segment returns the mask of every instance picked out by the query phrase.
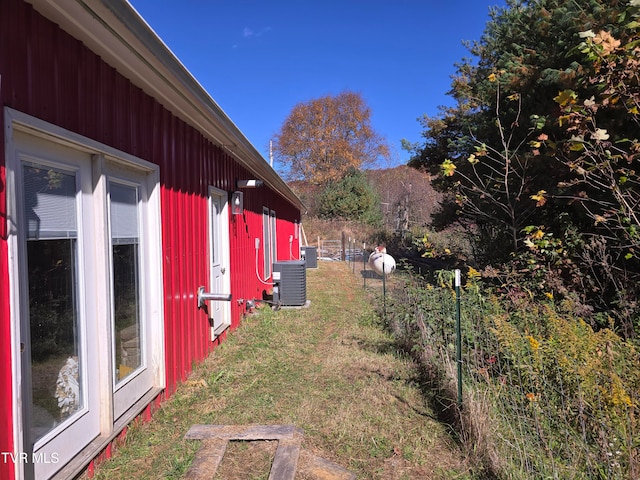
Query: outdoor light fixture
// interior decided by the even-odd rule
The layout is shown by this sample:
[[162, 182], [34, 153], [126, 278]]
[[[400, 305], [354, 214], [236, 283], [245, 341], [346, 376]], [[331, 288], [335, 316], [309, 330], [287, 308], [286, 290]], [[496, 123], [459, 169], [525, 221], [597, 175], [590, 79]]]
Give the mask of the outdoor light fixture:
[[237, 191], [232, 193], [231, 204], [232, 214], [239, 215], [243, 214], [243, 192]]
[[236, 185], [237, 183], [237, 188], [255, 188], [260, 187], [264, 184], [262, 180], [254, 179], [250, 179], [248, 180], [237, 180]]

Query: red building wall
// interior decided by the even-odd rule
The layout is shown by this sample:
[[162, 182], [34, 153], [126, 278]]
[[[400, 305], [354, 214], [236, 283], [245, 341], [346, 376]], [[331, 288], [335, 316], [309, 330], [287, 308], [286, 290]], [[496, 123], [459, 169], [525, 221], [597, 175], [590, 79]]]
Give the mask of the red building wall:
[[[22, 0], [1, 0], [0, 5], [0, 105], [7, 106], [139, 157], [160, 166], [163, 255], [166, 375], [167, 395], [175, 391], [176, 384], [189, 374], [193, 362], [201, 361], [215, 345], [210, 342], [209, 324], [205, 314], [196, 308], [196, 288], [208, 284], [207, 199], [209, 185], [229, 192], [233, 191], [237, 179], [254, 178], [230, 154], [165, 109], [161, 104], [134, 85], [83, 45], [36, 12]], [[245, 307], [235, 300], [261, 298], [265, 285], [257, 280], [255, 270], [255, 238], [262, 238], [262, 206], [277, 211], [278, 259], [289, 259], [289, 235], [294, 235], [295, 221], [299, 221], [299, 211], [276, 192], [262, 188], [244, 190], [244, 215], [230, 215], [230, 254], [232, 328], [237, 327]], [[11, 400], [10, 315], [9, 307], [6, 215], [5, 160], [3, 147], [0, 151], [0, 356], [0, 431], [0, 452], [12, 452]], [[12, 464], [3, 464], [0, 457], [0, 478], [12, 478]], [[260, 248], [259, 269], [262, 274], [262, 253]], [[293, 248], [296, 256], [299, 248], [295, 238]]]
[[[13, 464], [4, 459], [2, 453], [13, 452], [12, 420], [12, 372], [11, 349], [7, 347], [11, 345], [11, 324], [10, 326], [8, 267], [7, 223], [6, 214], [7, 210], [6, 195], [6, 171], [4, 158], [0, 153], [0, 295], [0, 393], [0, 409], [3, 413], [0, 417], [0, 478], [13, 479]], [[4, 127], [0, 132], [0, 145], [4, 145]]]

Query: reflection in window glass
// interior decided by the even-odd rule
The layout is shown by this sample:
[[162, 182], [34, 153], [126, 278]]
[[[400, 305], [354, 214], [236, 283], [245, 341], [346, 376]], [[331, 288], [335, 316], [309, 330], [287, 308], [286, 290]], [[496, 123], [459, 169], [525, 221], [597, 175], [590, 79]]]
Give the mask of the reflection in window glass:
[[25, 224], [27, 228], [27, 251], [31, 369], [31, 431], [34, 442], [71, 416], [83, 406], [82, 373], [79, 343], [80, 339], [78, 307], [77, 262], [76, 192], [75, 175], [35, 165], [23, 165], [24, 188]]
[[115, 381], [119, 382], [128, 376], [142, 365], [142, 353], [140, 313], [139, 248], [138, 213], [138, 193], [137, 188], [111, 182], [109, 187], [110, 193], [110, 212], [113, 278], [112, 283], [114, 316], [113, 321], [115, 360]]

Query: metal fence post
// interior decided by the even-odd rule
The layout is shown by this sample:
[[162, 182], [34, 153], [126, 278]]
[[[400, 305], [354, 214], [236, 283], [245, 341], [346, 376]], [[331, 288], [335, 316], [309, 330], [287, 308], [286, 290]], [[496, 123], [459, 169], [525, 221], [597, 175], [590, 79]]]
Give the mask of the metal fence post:
[[367, 273], [366, 266], [366, 257], [365, 253], [366, 247], [366, 243], [367, 242], [363, 243], [363, 251], [362, 249], [363, 257], [363, 288], [366, 288], [366, 277]]
[[386, 322], [386, 273], [384, 258], [384, 254], [382, 257], [382, 275], [383, 297], [383, 318]]
[[462, 362], [461, 329], [461, 319], [460, 296], [460, 269], [455, 269], [455, 284], [456, 306], [456, 352], [457, 374], [457, 396], [458, 406], [461, 411], [462, 407]]

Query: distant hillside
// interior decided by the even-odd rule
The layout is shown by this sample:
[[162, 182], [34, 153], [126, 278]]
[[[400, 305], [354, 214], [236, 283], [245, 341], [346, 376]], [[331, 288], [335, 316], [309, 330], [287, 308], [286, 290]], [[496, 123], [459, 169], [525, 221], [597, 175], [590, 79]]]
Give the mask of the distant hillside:
[[394, 168], [365, 171], [370, 184], [375, 188], [380, 197], [385, 226], [393, 230], [402, 228], [409, 229], [415, 226], [424, 226], [430, 224], [433, 213], [439, 209], [439, 203], [442, 196], [432, 187], [430, 175], [407, 166], [403, 165]]
[[[416, 226], [423, 226], [428, 225], [434, 212], [438, 210], [441, 194], [435, 191], [431, 185], [430, 175], [404, 165], [392, 168], [371, 170], [364, 171], [369, 182], [379, 195], [381, 203], [380, 208], [383, 215], [383, 223], [386, 230], [410, 229]], [[304, 181], [293, 181], [288, 184], [300, 198], [307, 208], [307, 214], [302, 218], [309, 237], [335, 238], [336, 233], [341, 229], [349, 228], [348, 222], [342, 222], [334, 228], [327, 222], [320, 222], [316, 219], [318, 212], [318, 200], [323, 188]]]

